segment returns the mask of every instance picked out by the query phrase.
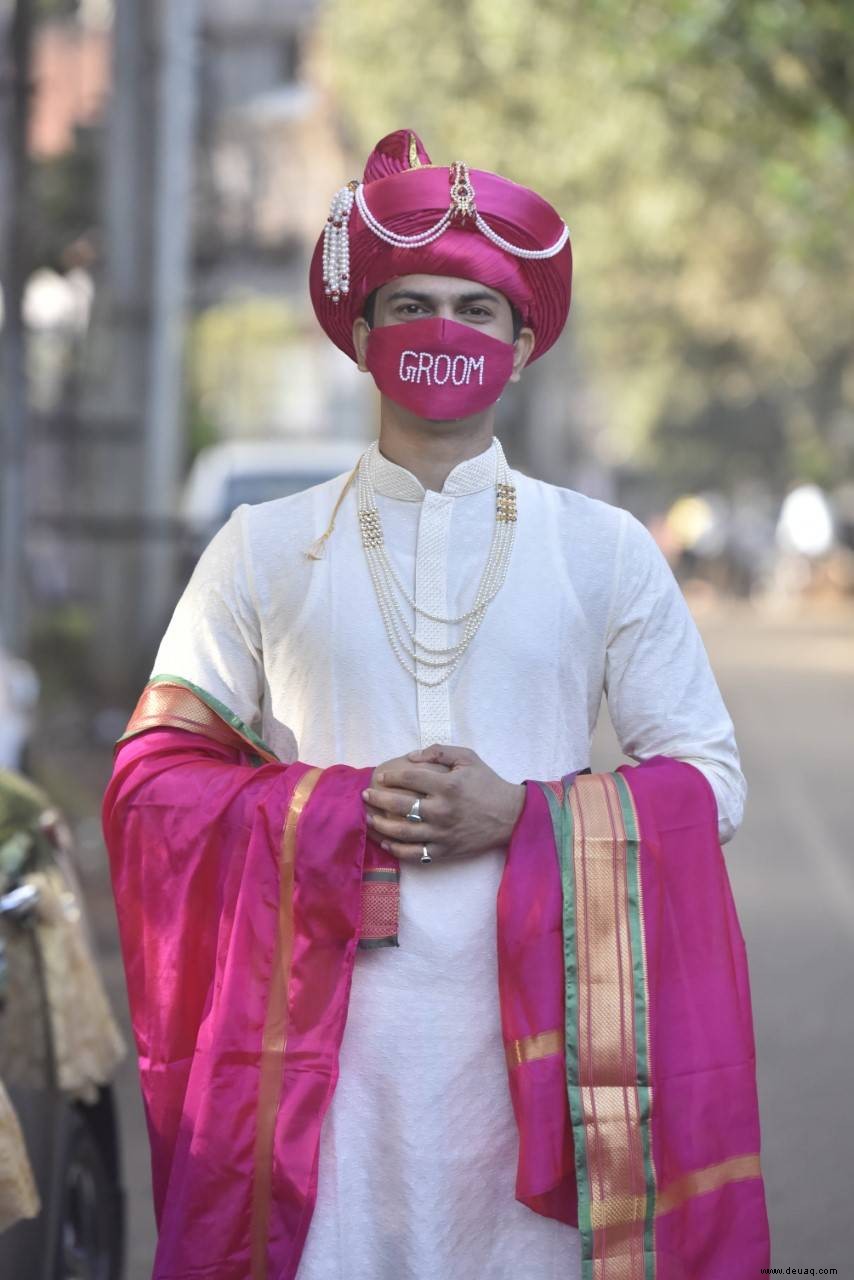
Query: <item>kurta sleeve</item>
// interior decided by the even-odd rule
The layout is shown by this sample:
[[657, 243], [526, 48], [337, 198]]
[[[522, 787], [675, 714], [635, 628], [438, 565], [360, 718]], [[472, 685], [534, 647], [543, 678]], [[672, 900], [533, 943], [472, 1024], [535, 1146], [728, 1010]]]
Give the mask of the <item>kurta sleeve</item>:
[[605, 690], [610, 716], [624, 754], [640, 762], [658, 753], [688, 762], [700, 770], [710, 782], [717, 804], [720, 842], [730, 841], [742, 820], [748, 784], [741, 770], [733, 724], [716, 683], [702, 639], [680, 588], [664, 556], [646, 527], [628, 511], [624, 511], [617, 549], [614, 584], [606, 643]]
[[212, 695], [252, 729], [260, 728], [263, 681], [263, 660], [259, 618], [254, 602], [244, 535], [245, 507], [238, 507], [205, 548], [178, 603], [158, 649], [151, 676], [176, 675]]

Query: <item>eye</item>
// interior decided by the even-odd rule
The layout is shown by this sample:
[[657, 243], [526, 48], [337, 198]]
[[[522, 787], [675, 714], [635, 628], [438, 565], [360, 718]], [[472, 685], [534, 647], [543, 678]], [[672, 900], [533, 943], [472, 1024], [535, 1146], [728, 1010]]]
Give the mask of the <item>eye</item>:
[[400, 316], [413, 315], [423, 310], [421, 304], [413, 302], [398, 304], [395, 308], [395, 314]]
[[473, 304], [465, 309], [465, 313], [477, 319], [482, 319], [491, 320], [493, 317], [492, 313], [488, 308]]

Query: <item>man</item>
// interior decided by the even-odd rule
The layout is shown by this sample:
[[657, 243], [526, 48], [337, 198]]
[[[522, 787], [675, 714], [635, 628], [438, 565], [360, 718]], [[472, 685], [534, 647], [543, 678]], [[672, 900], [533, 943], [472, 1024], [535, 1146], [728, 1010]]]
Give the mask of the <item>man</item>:
[[[667, 851], [667, 796], [682, 805], [676, 828], [711, 822], [715, 858], [740, 824], [746, 787], [729, 718], [686, 603], [653, 538], [629, 512], [509, 470], [493, 427], [500, 392], [556, 341], [570, 308], [571, 254], [566, 224], [542, 198], [494, 174], [433, 166], [416, 136], [403, 130], [379, 142], [363, 176], [336, 194], [311, 267], [311, 298], [325, 332], [375, 380], [381, 394], [380, 433], [351, 474], [289, 498], [238, 510], [205, 550], [161, 644], [147, 689], [120, 745], [104, 812], [149, 1116], [160, 1236], [156, 1276], [296, 1276], [301, 1280], [467, 1280], [604, 1274], [604, 1250], [630, 1251], [634, 1268], [654, 1251], [625, 1232], [652, 1230], [652, 1207], [605, 1240], [619, 1191], [590, 1212], [571, 1167], [583, 1140], [583, 1098], [568, 1116], [561, 1075], [533, 1090], [519, 1072], [508, 1085], [509, 1050], [547, 1073], [558, 1060], [563, 983], [559, 916], [542, 927], [510, 886], [547, 842], [553, 856], [528, 892], [544, 901], [557, 865], [543, 793], [532, 800], [530, 779], [552, 780], [554, 833], [576, 824], [579, 874], [585, 877], [583, 787], [618, 775], [588, 775], [590, 741], [604, 691], [621, 745], [651, 785], [630, 784], [648, 850]], [[759, 1175], [716, 1154], [718, 1182]], [[639, 1012], [656, 941], [650, 936], [635, 996]], [[752, 1041], [745, 1027], [739, 1054], [750, 1076]], [[756, 1158], [750, 1104], [744, 1150]], [[547, 989], [559, 1005], [531, 1013]]]

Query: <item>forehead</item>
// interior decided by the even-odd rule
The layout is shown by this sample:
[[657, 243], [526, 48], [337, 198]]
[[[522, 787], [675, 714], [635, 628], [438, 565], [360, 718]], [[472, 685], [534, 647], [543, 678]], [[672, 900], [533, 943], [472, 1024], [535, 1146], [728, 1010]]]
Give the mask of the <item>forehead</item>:
[[396, 277], [384, 284], [378, 291], [379, 300], [384, 301], [394, 294], [408, 292], [441, 300], [449, 300], [473, 294], [492, 297], [497, 301], [509, 304], [502, 293], [476, 280], [440, 275], [421, 273], [414, 273]]

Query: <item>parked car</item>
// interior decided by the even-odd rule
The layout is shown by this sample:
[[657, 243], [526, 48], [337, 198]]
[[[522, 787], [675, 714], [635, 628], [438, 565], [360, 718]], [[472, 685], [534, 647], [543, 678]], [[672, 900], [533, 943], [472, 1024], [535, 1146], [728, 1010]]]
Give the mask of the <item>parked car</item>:
[[254, 504], [293, 494], [351, 470], [367, 445], [366, 441], [346, 440], [273, 440], [222, 443], [204, 448], [195, 459], [184, 489], [181, 513], [188, 540], [186, 550], [193, 561], [236, 507], [244, 503]]
[[[11, 1112], [0, 1135], [0, 1159], [8, 1175], [9, 1153], [1, 1148], [13, 1135], [20, 1177], [37, 1191], [40, 1213], [13, 1221], [21, 1210], [8, 1186], [0, 1187], [0, 1220], [12, 1223], [0, 1233], [0, 1276], [13, 1280], [120, 1280], [124, 1242], [124, 1201], [120, 1177], [118, 1122], [110, 1076], [125, 1050], [96, 967], [81, 891], [74, 870], [71, 832], [45, 792], [16, 772], [0, 769], [0, 1077]], [[29, 1213], [38, 1211], [38, 1203], [30, 1193]]]

